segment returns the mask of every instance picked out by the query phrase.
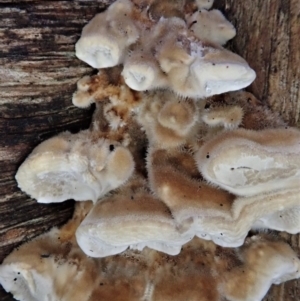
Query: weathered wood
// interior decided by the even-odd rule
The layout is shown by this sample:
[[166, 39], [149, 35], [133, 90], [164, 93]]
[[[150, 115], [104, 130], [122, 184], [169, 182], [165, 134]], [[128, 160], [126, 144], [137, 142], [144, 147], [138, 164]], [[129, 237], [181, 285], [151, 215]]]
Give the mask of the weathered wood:
[[300, 58], [299, 43], [300, 23], [300, 0], [266, 0], [262, 1], [258, 0], [248, 1], [226, 0], [224, 1], [214, 1], [221, 6], [228, 17], [237, 28], [237, 35], [231, 44], [234, 50], [247, 60], [252, 68], [257, 72], [257, 78], [248, 90], [254, 94], [257, 98], [262, 100], [269, 104], [274, 110], [279, 112], [284, 118], [292, 124], [296, 124], [300, 125], [300, 84], [299, 86], [300, 72], [299, 66]]
[[[89, 126], [92, 110], [80, 110], [71, 105], [71, 96], [75, 89], [75, 82], [84, 75], [93, 71], [74, 57], [74, 45], [79, 36], [84, 24], [105, 6], [103, 1], [36, 1], [32, 0], [22, 1], [5, 0], [0, 2], [0, 158], [0, 262], [16, 246], [56, 225], [62, 224], [72, 215], [73, 202], [50, 205], [39, 205], [18, 190], [14, 177], [17, 167], [37, 144], [56, 133], [66, 130], [76, 131]], [[215, 1], [237, 28], [237, 37], [229, 44], [235, 51], [245, 58], [257, 72], [257, 79], [249, 89], [260, 99], [282, 114], [290, 123], [299, 125], [300, 97], [299, 79], [300, 49], [299, 35], [300, 29], [300, 2], [296, 0], [255, 0], [251, 1], [235, 0], [220, 0]], [[273, 286], [265, 300], [287, 301], [300, 300], [300, 281], [291, 281], [279, 286]], [[300, 235], [281, 235], [300, 253]], [[14, 299], [0, 290], [0, 299], [6, 301]]]
[[[39, 205], [21, 192], [17, 187], [14, 176], [19, 165], [37, 144], [49, 137], [66, 130], [74, 132], [89, 126], [91, 118], [91, 110], [83, 110], [75, 108], [72, 104], [71, 97], [76, 87], [76, 81], [85, 74], [93, 71], [88, 66], [75, 58], [74, 51], [74, 45], [79, 37], [84, 24], [103, 8], [103, 4], [98, 2], [58, 1], [1, 1], [0, 6], [0, 131], [0, 215], [0, 261], [22, 242], [26, 241], [56, 225], [62, 224], [71, 217], [73, 210], [73, 201], [60, 204], [46, 205]], [[0, 290], [0, 300], [14, 300], [10, 295]]]

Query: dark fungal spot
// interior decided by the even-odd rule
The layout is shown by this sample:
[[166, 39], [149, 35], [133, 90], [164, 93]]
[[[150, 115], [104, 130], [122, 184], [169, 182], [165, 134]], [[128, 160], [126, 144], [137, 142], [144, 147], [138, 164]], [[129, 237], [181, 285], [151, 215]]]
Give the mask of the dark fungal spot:
[[208, 153], [206, 156], [207, 159], [211, 157], [210, 156]]
[[49, 258], [51, 256], [48, 254], [41, 254], [41, 258]]
[[109, 149], [110, 151], [114, 151], [115, 147], [112, 143], [110, 146], [109, 144]]

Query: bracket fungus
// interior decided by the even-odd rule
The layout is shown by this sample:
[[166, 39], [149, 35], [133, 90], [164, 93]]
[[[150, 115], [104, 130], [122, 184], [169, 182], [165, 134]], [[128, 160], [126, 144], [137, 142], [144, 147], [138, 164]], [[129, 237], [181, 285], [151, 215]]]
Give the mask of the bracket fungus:
[[90, 65], [95, 68], [105, 68], [114, 66], [122, 62], [124, 58], [124, 50], [139, 38], [139, 32], [134, 23], [131, 17], [133, 5], [129, 0], [118, 0], [113, 4], [103, 13], [96, 15], [91, 22], [86, 25], [83, 30], [81, 39], [76, 44], [76, 56]]
[[204, 110], [201, 115], [203, 115], [201, 117], [204, 123], [211, 127], [221, 127], [227, 129], [234, 129], [239, 127], [242, 122], [244, 114], [244, 112], [241, 106], [221, 106], [216, 108], [212, 109], [209, 108]]
[[[78, 301], [86, 300], [86, 292], [94, 288], [98, 284], [94, 281], [97, 277], [97, 265], [89, 258], [85, 256], [76, 244], [74, 232], [91, 207], [90, 201], [83, 203], [78, 203], [72, 220], [70, 221], [60, 229], [54, 228], [49, 232], [38, 237], [16, 249], [7, 257], [0, 268], [0, 281], [5, 290], [10, 291], [16, 299], [25, 301], [71, 300]], [[72, 286], [70, 286], [70, 279], [72, 279]], [[75, 291], [74, 287], [78, 288]]]
[[158, 199], [153, 196], [150, 191], [147, 191], [145, 183], [137, 177], [132, 179], [127, 185], [119, 189], [113, 194], [108, 196], [97, 203], [78, 228], [76, 232], [77, 241], [84, 252], [91, 257], [104, 257], [120, 253], [124, 251], [129, 247], [132, 249], [142, 250], [147, 247], [172, 255], [179, 254], [182, 245], [189, 241], [192, 237], [188, 231], [184, 231], [175, 221], [172, 217], [168, 208]]
[[[158, 301], [163, 300], [244, 301], [261, 300], [271, 285], [300, 277], [300, 261], [287, 243], [275, 241], [262, 232], [272, 230], [300, 233], [299, 174], [300, 131], [286, 126], [285, 122], [251, 94], [243, 91], [219, 94], [244, 88], [255, 79], [255, 73], [245, 60], [221, 46], [236, 35], [235, 29], [218, 10], [210, 10], [213, 0], [160, 1], [156, 0], [117, 0], [105, 11], [95, 16], [84, 28], [75, 48], [77, 57], [98, 70], [97, 75], [85, 76], [79, 80], [72, 100], [74, 105], [81, 108], [97, 103], [90, 129], [74, 134], [66, 132], [45, 141], [35, 148], [18, 170], [16, 179], [21, 190], [42, 203], [60, 202], [70, 199], [87, 202], [77, 202], [73, 219], [60, 229], [55, 228], [25, 244], [8, 256], [0, 267], [0, 281], [4, 288], [21, 301], [63, 300], [67, 301], [126, 300]], [[247, 237], [250, 230], [256, 232], [255, 236]], [[67, 285], [71, 278], [73, 287]]]
[[300, 163], [299, 159], [300, 149], [300, 131], [292, 128], [276, 129], [269, 129], [258, 131], [239, 129], [220, 134], [208, 141], [202, 146], [195, 156], [199, 169], [207, 181], [219, 186], [237, 195], [244, 196], [249, 196], [282, 188], [290, 188], [298, 186], [300, 178]]
[[[205, 37], [201, 36], [197, 37], [188, 26], [190, 20], [195, 17], [188, 16], [184, 19], [170, 13], [168, 18], [164, 17], [164, 9], [161, 17], [154, 20], [146, 17], [147, 9], [142, 5], [132, 3], [128, 0], [118, 0], [111, 5], [108, 10], [98, 15], [83, 29], [81, 37], [76, 45], [76, 56], [95, 68], [103, 68], [116, 66], [120, 64], [125, 65], [122, 74], [127, 85], [134, 90], [141, 91], [158, 88], [167, 88], [182, 96], [197, 98], [201, 98], [230, 91], [238, 90], [247, 86], [255, 79], [255, 73], [242, 58], [219, 46], [234, 36], [235, 30], [219, 11], [215, 10], [207, 12], [208, 16], [204, 19], [210, 24], [211, 29], [207, 32]], [[199, 22], [196, 33], [200, 31], [203, 32], [207, 25]], [[150, 3], [147, 7], [151, 12], [151, 6], [156, 3]], [[169, 8], [172, 12], [172, 4]], [[210, 41], [209, 36], [213, 37]]]
[[300, 262], [290, 247], [277, 241], [266, 241], [254, 236], [251, 240], [251, 245], [248, 241], [248, 248], [244, 248], [239, 256], [242, 258], [243, 263], [242, 265], [234, 268], [230, 271], [225, 273], [224, 280], [220, 287], [220, 291], [224, 294], [227, 300], [232, 301], [243, 301], [262, 300], [272, 283], [277, 284], [296, 278], [300, 277]]
[[187, 20], [189, 28], [194, 33], [196, 37], [202, 40], [210, 42], [214, 44], [223, 45], [228, 41], [232, 39], [236, 35], [236, 31], [234, 27], [224, 16], [219, 10], [214, 10], [208, 11], [204, 9], [200, 9], [200, 10], [196, 12]]
[[140, 107], [137, 117], [138, 121], [146, 132], [150, 145], [158, 145], [166, 148], [179, 146], [185, 143], [186, 140], [193, 137], [197, 130], [198, 126], [197, 117], [198, 119], [198, 110], [196, 104], [192, 99], [183, 101], [172, 93], [167, 91], [164, 92], [160, 91], [159, 92], [147, 93], [143, 98], [143, 102]]
[[212, 7], [214, 0], [197, 0], [195, 1], [198, 9], [210, 9]]
[[41, 203], [61, 202], [69, 199], [73, 199], [78, 201], [91, 200], [95, 202], [102, 196], [126, 182], [133, 172], [134, 166], [134, 162], [131, 153], [124, 147], [112, 141], [100, 138], [87, 130], [73, 135], [68, 132], [63, 133], [57, 136], [45, 141], [35, 148], [30, 155], [20, 167], [16, 175], [17, 184], [22, 190]]
[[[262, 299], [272, 283], [278, 283], [299, 277], [300, 261], [293, 250], [285, 243], [281, 241], [272, 241], [269, 236], [248, 238], [245, 246], [239, 249], [228, 249], [224, 253], [213, 243], [196, 238], [186, 244], [178, 256], [171, 256], [146, 248], [142, 251], [127, 250], [121, 254], [97, 259], [85, 255], [76, 242], [75, 230], [90, 210], [92, 206], [91, 202], [76, 203], [74, 216], [67, 224], [60, 229], [55, 228], [46, 233], [23, 245], [9, 255], [0, 266], [0, 281], [5, 290], [12, 292], [17, 299], [24, 301], [45, 301], [49, 300], [84, 301], [108, 300], [112, 297], [116, 300], [169, 300], [184, 300], [188, 298], [192, 300], [218, 301], [224, 298], [231, 301], [246, 301]], [[68, 285], [72, 279], [72, 286]]]

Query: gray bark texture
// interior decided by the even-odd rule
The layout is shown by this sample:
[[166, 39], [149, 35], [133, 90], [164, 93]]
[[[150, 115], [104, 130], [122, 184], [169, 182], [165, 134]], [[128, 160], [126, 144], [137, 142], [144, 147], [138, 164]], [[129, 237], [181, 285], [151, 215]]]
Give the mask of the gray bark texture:
[[[86, 74], [90, 74], [93, 70], [75, 58], [74, 46], [80, 35], [83, 26], [97, 13], [101, 12], [107, 5], [109, 1], [29, 1], [0, 0], [0, 185], [0, 262], [17, 246], [54, 226], [63, 224], [71, 217], [74, 203], [70, 201], [59, 204], [47, 205], [38, 204], [19, 190], [14, 178], [17, 168], [35, 146], [45, 139], [65, 130], [76, 132], [89, 126], [92, 111], [75, 108], [71, 102], [72, 93], [76, 90], [76, 81]], [[248, 90], [274, 110], [279, 112], [289, 124], [300, 126], [300, 90], [299, 86], [300, 72], [300, 0], [254, 0], [250, 1], [238, 0], [215, 0], [215, 7], [221, 9], [237, 28], [237, 36], [228, 46], [248, 61], [249, 65], [257, 71], [257, 78]], [[264, 300], [275, 301], [285, 301], [300, 300], [300, 280], [288, 282], [278, 286], [273, 286]], [[300, 254], [300, 235], [279, 234]], [[0, 300], [14, 300], [11, 296], [0, 289]]]

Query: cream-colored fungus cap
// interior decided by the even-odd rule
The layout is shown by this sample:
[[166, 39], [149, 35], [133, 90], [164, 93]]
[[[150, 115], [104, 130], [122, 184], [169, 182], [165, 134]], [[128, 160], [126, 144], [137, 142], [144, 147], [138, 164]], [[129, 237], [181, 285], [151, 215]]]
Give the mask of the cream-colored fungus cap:
[[277, 129], [268, 129], [260, 131], [255, 131], [240, 129], [221, 133], [205, 143], [196, 154], [195, 157], [199, 169], [207, 181], [240, 196], [248, 196], [271, 191], [283, 188], [298, 186], [300, 178], [300, 130], [293, 128], [279, 128]]
[[19, 168], [16, 177], [18, 185], [21, 189], [39, 202], [44, 203], [61, 202], [69, 199], [73, 199], [79, 201], [91, 200], [95, 202], [109, 191], [116, 188], [124, 183], [132, 174], [134, 167], [134, 163], [131, 153], [124, 147], [113, 141], [101, 138], [94, 137], [90, 131], [86, 130], [73, 135], [68, 132], [63, 133], [55, 137], [48, 139], [35, 148], [28, 158], [23, 163]]
[[194, 237], [187, 230], [180, 227], [176, 223], [165, 204], [155, 197], [143, 187], [136, 187], [136, 182], [141, 181], [137, 179], [133, 179], [128, 184], [111, 195], [98, 202], [84, 220], [76, 231], [76, 235], [78, 243], [82, 249], [88, 256], [95, 257], [104, 257], [120, 253], [124, 251], [128, 248], [142, 250], [147, 247], [172, 255], [178, 254], [181, 250], [181, 246]]
[[106, 68], [115, 66], [123, 62], [127, 47], [133, 43], [135, 43], [139, 36], [139, 32], [132, 19], [131, 12], [132, 14], [133, 4], [128, 0], [118, 0], [111, 5], [105, 12], [96, 15], [83, 29], [81, 37], [75, 45], [76, 53], [77, 57], [94, 68]]
[[205, 41], [220, 45], [224, 45], [225, 44], [236, 35], [236, 31], [234, 27], [224, 16], [221, 11], [217, 10], [212, 10], [208, 11], [205, 9], [200, 9], [188, 18], [187, 21], [189, 28], [197, 38], [198, 38], [202, 41]]

